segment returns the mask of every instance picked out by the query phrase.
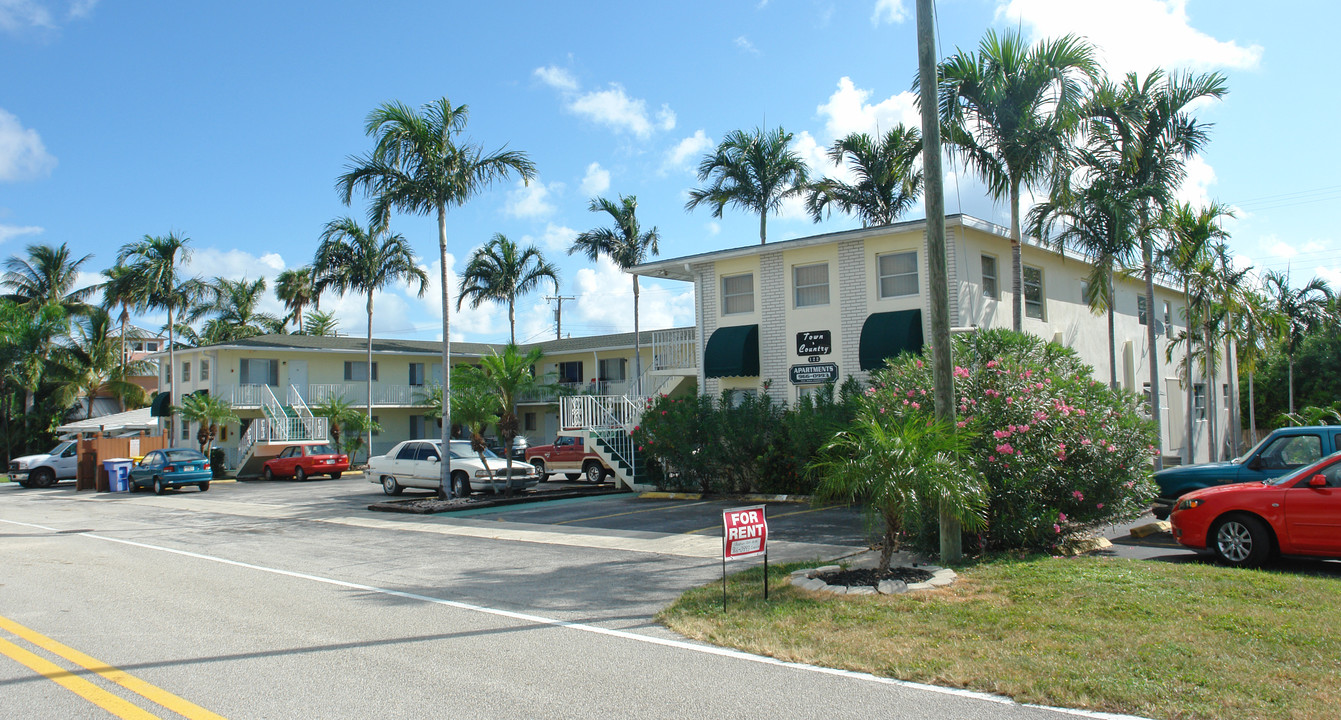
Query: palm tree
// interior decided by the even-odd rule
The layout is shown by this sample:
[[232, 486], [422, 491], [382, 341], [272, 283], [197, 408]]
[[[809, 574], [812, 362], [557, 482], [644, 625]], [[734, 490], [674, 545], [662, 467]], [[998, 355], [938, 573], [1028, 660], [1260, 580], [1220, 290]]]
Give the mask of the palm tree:
[[341, 295], [352, 291], [366, 294], [367, 328], [367, 358], [366, 362], [367, 400], [367, 424], [372, 426], [372, 333], [374, 292], [394, 284], [419, 282], [418, 296], [422, 297], [427, 288], [428, 276], [417, 264], [417, 259], [405, 238], [399, 234], [391, 234], [384, 225], [378, 224], [366, 229], [349, 217], [331, 220], [325, 227], [314, 260], [318, 293], [330, 287]]
[[544, 259], [543, 253], [533, 245], [522, 249], [503, 234], [496, 232], [488, 243], [473, 253], [460, 279], [459, 293], [456, 305], [459, 312], [463, 301], [469, 298], [471, 308], [477, 308], [484, 300], [507, 304], [510, 330], [510, 342], [515, 344], [515, 304], [517, 297], [533, 291], [546, 279], [552, 282], [556, 293], [559, 287], [558, 268]]
[[120, 307], [118, 318], [120, 326], [120, 356], [124, 365], [126, 357], [125, 345], [127, 324], [130, 318], [131, 309], [142, 310], [147, 302], [147, 286], [143, 277], [131, 267], [119, 264], [102, 271], [106, 281], [102, 283], [103, 295], [102, 308], [110, 312], [115, 307]]
[[[1162, 70], [1155, 69], [1141, 81], [1135, 73], [1127, 74], [1120, 86], [1104, 80], [1095, 91], [1085, 109], [1087, 133], [1093, 142], [1113, 148], [1123, 159], [1131, 186], [1147, 188], [1149, 196], [1141, 208], [1141, 246], [1147, 308], [1154, 308], [1155, 225], [1149, 221], [1172, 204], [1175, 191], [1185, 176], [1185, 161], [1202, 148], [1207, 140], [1208, 126], [1195, 120], [1188, 111], [1189, 106], [1202, 98], [1221, 98], [1228, 91], [1224, 78], [1216, 73], [1195, 76], [1188, 74], [1167, 78]], [[1158, 446], [1155, 456], [1155, 471], [1162, 468], [1163, 437], [1160, 416], [1159, 376], [1155, 324], [1147, 325], [1152, 414]]]
[[145, 402], [144, 390], [128, 378], [150, 374], [153, 365], [146, 361], [125, 362], [124, 357], [114, 340], [111, 316], [103, 309], [94, 307], [75, 320], [76, 332], [70, 345], [59, 348], [55, 354], [62, 399], [73, 399], [81, 395], [87, 399], [86, 417], [92, 418], [94, 398], [101, 392], [109, 393], [118, 399], [124, 409], [143, 406]]
[[[643, 232], [636, 216], [637, 197], [620, 195], [618, 203], [602, 197], [593, 198], [588, 208], [592, 212], [606, 212], [614, 222], [614, 227], [602, 227], [587, 231], [579, 235], [568, 250], [569, 255], [580, 252], [594, 262], [602, 255], [608, 257], [617, 267], [626, 272], [659, 252], [659, 233], [656, 227]], [[635, 394], [642, 395], [642, 368], [641, 364], [639, 311], [640, 293], [638, 277], [635, 273], [632, 277], [634, 298], [635, 382]]]
[[[488, 426], [500, 423], [500, 397], [490, 390], [480, 368], [467, 365], [457, 368], [457, 383], [451, 397], [451, 415], [469, 434], [472, 450], [476, 452], [486, 471], [492, 474], [485, 452], [489, 448], [484, 436]], [[441, 386], [434, 386], [429, 393], [427, 404], [429, 411], [441, 415], [442, 411], [443, 394]], [[447, 498], [447, 489], [440, 488], [440, 495]]]
[[1279, 337], [1284, 346], [1288, 363], [1289, 413], [1295, 413], [1294, 394], [1294, 358], [1300, 341], [1321, 322], [1330, 294], [1327, 283], [1316, 277], [1300, 288], [1291, 288], [1288, 270], [1285, 274], [1272, 270], [1265, 274], [1264, 279], [1273, 312], [1279, 319], [1280, 325]]
[[258, 307], [264, 299], [267, 284], [265, 278], [232, 280], [218, 276], [206, 291], [204, 300], [188, 314], [189, 320], [193, 321], [202, 317], [212, 316], [205, 324], [203, 335], [207, 344], [227, 342], [259, 335], [282, 332], [287, 322], [270, 314], [259, 312]]
[[994, 199], [1008, 198], [1011, 216], [1012, 276], [1012, 328], [1022, 331], [1023, 307], [1023, 270], [1021, 254], [1020, 190], [1046, 178], [1066, 148], [1077, 125], [1085, 80], [1094, 80], [1098, 71], [1091, 46], [1073, 34], [1028, 46], [1018, 32], [997, 33], [990, 29], [980, 42], [977, 53], [959, 50], [939, 64], [939, 107], [944, 138], [960, 161], [982, 178]]
[[730, 132], [713, 153], [705, 155], [699, 165], [698, 178], [700, 182], [713, 181], [706, 187], [692, 190], [685, 210], [691, 210], [704, 203], [713, 208], [713, 217], [721, 218], [727, 204], [760, 214], [760, 243], [766, 243], [766, 222], [768, 214], [779, 210], [784, 199], [804, 193], [808, 183], [808, 169], [799, 154], [791, 148], [794, 135], [779, 127], [771, 132], [757, 127], [752, 134], [739, 130]]
[[[392, 208], [419, 215], [436, 213], [439, 237], [443, 351], [442, 356], [444, 393], [450, 397], [450, 298], [446, 224], [447, 207], [461, 206], [484, 189], [515, 174], [528, 183], [536, 174], [534, 165], [524, 152], [501, 149], [488, 154], [479, 145], [459, 140], [468, 120], [468, 108], [465, 104], [453, 107], [445, 96], [416, 112], [401, 103], [386, 103], [369, 114], [364, 131], [377, 139], [372, 153], [354, 160], [336, 184], [347, 205], [355, 188], [362, 188], [373, 200], [370, 216], [384, 219]], [[450, 440], [450, 402], [443, 404], [443, 446]], [[448, 467], [443, 463], [443, 481], [446, 486]]]
[[912, 207], [922, 190], [923, 173], [914, 166], [923, 148], [919, 129], [898, 124], [877, 142], [865, 133], [853, 133], [834, 142], [828, 154], [833, 163], [841, 166], [845, 160], [856, 179], [855, 185], [828, 177], [812, 184], [807, 193], [806, 206], [815, 222], [820, 222], [832, 205], [845, 213], [857, 215], [864, 227], [892, 224]]
[[169, 366], [166, 376], [170, 404], [175, 405], [175, 343], [176, 313], [191, 306], [203, 293], [203, 284], [196, 278], [185, 278], [182, 267], [190, 258], [190, 239], [174, 232], [164, 236], [145, 235], [141, 240], [123, 245], [118, 254], [117, 265], [131, 265], [144, 282], [146, 307], [166, 309], [167, 315]]
[[[1217, 303], [1224, 316], [1222, 333], [1225, 345], [1224, 356], [1227, 364], [1228, 382], [1227, 410], [1230, 427], [1230, 448], [1226, 458], [1235, 457], [1240, 450], [1241, 436], [1241, 420], [1239, 416], [1238, 387], [1238, 359], [1237, 343], [1243, 332], [1244, 318], [1249, 291], [1245, 286], [1244, 282], [1252, 267], [1239, 268], [1234, 265], [1227, 244], [1223, 242], [1217, 242], [1212, 250], [1214, 286], [1218, 293]], [[1225, 212], [1232, 217], [1232, 212]]]
[[173, 408], [174, 413], [180, 415], [184, 422], [193, 422], [199, 425], [197, 436], [201, 454], [209, 458], [209, 446], [216, 436], [220, 426], [240, 421], [226, 400], [205, 394], [192, 393], [182, 397], [182, 406]]
[[539, 382], [534, 373], [534, 368], [545, 355], [540, 348], [533, 348], [524, 355], [515, 344], [508, 344], [501, 353], [494, 351], [480, 358], [481, 382], [497, 396], [500, 418], [498, 422], [499, 438], [505, 451], [508, 482], [505, 486], [505, 492], [511, 495], [512, 443], [520, 429], [516, 411], [516, 401], [519, 396], [537, 386]]
[[74, 260], [66, 244], [62, 244], [58, 247], [42, 244], [33, 244], [26, 247], [27, 257], [12, 256], [4, 262], [5, 273], [0, 279], [0, 283], [11, 295], [11, 299], [30, 308], [50, 304], [60, 305], [68, 315], [77, 315], [87, 310], [86, 300], [97, 291], [97, 287], [76, 288], [80, 268], [93, 256], [87, 255]]
[[316, 311], [308, 313], [303, 323], [303, 328], [301, 334], [312, 336], [336, 336], [339, 324], [337, 319], [333, 313], [327, 312]]
[[1256, 421], [1255, 390], [1255, 374], [1258, 364], [1265, 355], [1265, 339], [1275, 334], [1275, 316], [1270, 312], [1269, 299], [1260, 291], [1249, 287], [1245, 292], [1242, 304], [1240, 331], [1238, 342], [1240, 364], [1248, 371], [1248, 395], [1250, 434], [1249, 446], [1255, 444], [1258, 439]]
[[338, 394], [332, 394], [324, 400], [314, 405], [310, 409], [314, 416], [327, 418], [330, 437], [335, 446], [342, 451], [347, 451], [347, 445], [341, 443], [342, 428], [355, 426], [364, 416], [357, 411], [350, 403]]
[[303, 330], [303, 310], [310, 304], [315, 304], [319, 311], [319, 295], [315, 292], [314, 279], [314, 271], [312, 266], [304, 266], [300, 268], [285, 270], [278, 275], [276, 282], [276, 295], [290, 313], [285, 322], [292, 322], [300, 334]]

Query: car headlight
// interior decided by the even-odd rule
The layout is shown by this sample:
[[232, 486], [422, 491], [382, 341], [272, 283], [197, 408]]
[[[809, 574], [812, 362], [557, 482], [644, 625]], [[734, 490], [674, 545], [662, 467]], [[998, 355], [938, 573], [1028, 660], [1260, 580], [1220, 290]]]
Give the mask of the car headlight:
[[1198, 507], [1204, 503], [1204, 499], [1198, 498], [1188, 498], [1179, 500], [1174, 510], [1181, 510], [1192, 509]]
[[474, 476], [477, 478], [484, 478], [491, 477], [492, 473], [486, 470], [481, 469], [474, 472]]

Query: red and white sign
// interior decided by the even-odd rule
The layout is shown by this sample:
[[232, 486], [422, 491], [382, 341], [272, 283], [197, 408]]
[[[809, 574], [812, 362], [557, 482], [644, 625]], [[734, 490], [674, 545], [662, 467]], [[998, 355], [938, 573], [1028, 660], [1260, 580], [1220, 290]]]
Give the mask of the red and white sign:
[[765, 553], [768, 531], [764, 506], [760, 506], [732, 509], [723, 511], [724, 530], [723, 553], [724, 560], [734, 560], [747, 558]]

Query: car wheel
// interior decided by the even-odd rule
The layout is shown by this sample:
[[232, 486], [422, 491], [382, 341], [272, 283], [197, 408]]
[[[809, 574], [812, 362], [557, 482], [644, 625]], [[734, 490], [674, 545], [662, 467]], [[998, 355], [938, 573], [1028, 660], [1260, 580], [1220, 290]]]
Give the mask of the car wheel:
[[467, 498], [471, 493], [471, 487], [467, 477], [464, 473], [458, 472], [451, 475], [451, 484], [453, 496], [457, 498]]
[[154, 492], [159, 495], [163, 495], [166, 489], [161, 478], [155, 478], [153, 485]]
[[582, 473], [566, 473], [565, 476], [567, 480], [571, 481], [575, 481], [582, 477]]
[[1231, 515], [1220, 519], [1212, 526], [1208, 540], [1215, 555], [1223, 562], [1231, 566], [1246, 567], [1257, 567], [1264, 563], [1272, 554], [1272, 539], [1269, 531], [1261, 521], [1253, 517], [1244, 515]]
[[127, 482], [127, 493], [134, 493], [138, 491], [138, 487], [132, 480], [128, 479]]
[[210, 484], [209, 482], [205, 482], [198, 484], [199, 489], [201, 492], [205, 492], [209, 490]]
[[342, 474], [341, 472], [335, 472], [330, 474], [331, 479], [333, 479], [337, 480], [341, 478]]
[[29, 488], [33, 487], [33, 486], [30, 480], [23, 480], [19, 481], [19, 485], [24, 488]]
[[546, 467], [544, 461], [541, 459], [534, 459], [531, 463], [535, 469], [536, 474], [539, 476], [539, 482], [547, 482], [549, 475], [546, 471]]
[[398, 483], [396, 479], [392, 476], [383, 476], [381, 480], [384, 492], [387, 495], [398, 495], [402, 493], [403, 489]]
[[305, 470], [300, 466], [295, 468], [294, 475], [294, 479], [299, 482], [307, 481], [307, 474]]
[[40, 468], [32, 472], [30, 481], [34, 487], [45, 488], [50, 487], [56, 484], [55, 472], [49, 468]]
[[605, 474], [605, 470], [600, 463], [593, 461], [588, 461], [584, 468], [584, 473], [587, 480], [593, 483], [600, 483], [604, 480]]
[[273, 470], [270, 466], [266, 465], [264, 468], [263, 476], [266, 481], [273, 481], [275, 477]]

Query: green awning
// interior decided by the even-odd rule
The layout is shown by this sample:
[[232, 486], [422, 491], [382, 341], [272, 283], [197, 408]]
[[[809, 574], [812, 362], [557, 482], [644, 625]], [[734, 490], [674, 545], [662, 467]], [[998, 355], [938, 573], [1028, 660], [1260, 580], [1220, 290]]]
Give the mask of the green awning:
[[713, 378], [730, 377], [759, 377], [760, 371], [758, 325], [721, 327], [713, 332], [709, 339], [704, 352], [704, 367], [705, 377]]
[[866, 319], [861, 332], [859, 348], [860, 370], [869, 371], [884, 367], [886, 359], [897, 357], [902, 352], [917, 354], [921, 352], [924, 344], [922, 322], [922, 311], [918, 309], [872, 314]]
[[156, 417], [167, 417], [172, 415], [171, 400], [170, 392], [161, 392], [156, 394], [151, 404], [151, 416]]

